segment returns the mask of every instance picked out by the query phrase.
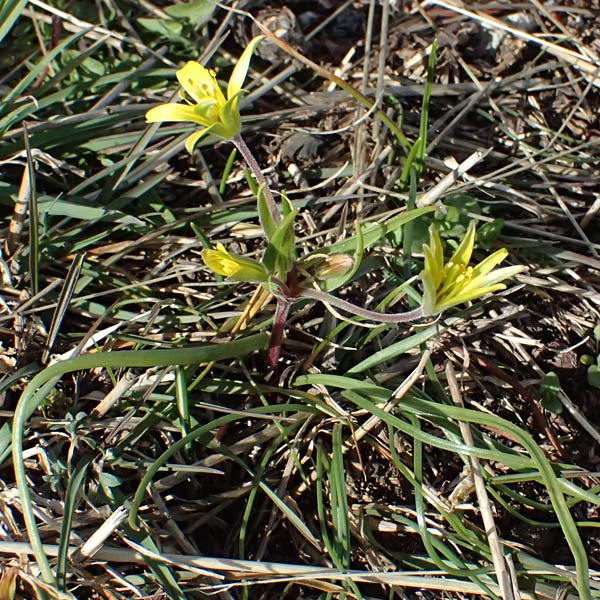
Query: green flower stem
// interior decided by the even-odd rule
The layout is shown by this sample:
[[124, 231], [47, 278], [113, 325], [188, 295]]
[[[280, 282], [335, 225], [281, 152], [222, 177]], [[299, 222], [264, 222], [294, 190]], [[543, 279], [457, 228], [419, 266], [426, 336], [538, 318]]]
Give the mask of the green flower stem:
[[273, 219], [276, 225], [281, 221], [281, 216], [277, 207], [270, 189], [259, 165], [251, 151], [239, 133], [238, 132], [231, 140], [242, 156], [248, 165], [254, 176], [259, 186], [263, 186], [263, 193]]
[[48, 584], [55, 585], [56, 581], [44, 549], [34, 516], [23, 457], [23, 442], [25, 425], [27, 420], [45, 399], [62, 375], [70, 372], [100, 368], [164, 367], [174, 365], [190, 365], [240, 357], [253, 351], [263, 349], [267, 346], [268, 334], [262, 333], [228, 342], [185, 348], [130, 351], [102, 352], [80, 356], [56, 363], [37, 374], [25, 388], [17, 405], [13, 421], [12, 448], [15, 477], [25, 523], [31, 545], [43, 579]]
[[398, 323], [411, 322], [422, 318], [424, 315], [421, 307], [403, 313], [391, 314], [381, 313], [363, 308], [321, 291], [307, 288], [303, 288], [298, 295], [299, 298], [309, 298], [330, 305], [357, 316], [373, 321], [383, 323]]

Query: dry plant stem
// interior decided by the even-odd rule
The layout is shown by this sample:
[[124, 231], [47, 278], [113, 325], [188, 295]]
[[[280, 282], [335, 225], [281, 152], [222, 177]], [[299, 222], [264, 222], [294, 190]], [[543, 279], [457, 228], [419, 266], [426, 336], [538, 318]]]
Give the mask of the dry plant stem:
[[94, 556], [107, 540], [114, 532], [127, 518], [127, 509], [121, 505], [109, 517], [86, 541], [71, 554], [70, 560], [74, 565]]
[[[467, 456], [470, 465], [481, 515], [489, 545], [500, 589], [500, 593], [503, 600], [516, 600], [509, 572], [504, 559], [504, 551], [498, 534], [484, 480], [482, 474], [479, 459], [474, 456]], [[452, 363], [448, 360], [445, 370], [452, 399], [454, 404], [462, 408], [464, 406]], [[472, 448], [474, 443], [469, 423], [459, 421], [459, 425], [465, 444]]]
[[301, 290], [298, 297], [309, 298], [330, 305], [357, 316], [373, 321], [383, 323], [402, 323], [415, 321], [425, 316], [422, 311], [421, 307], [404, 313], [392, 314], [381, 313], [360, 307], [336, 297], [318, 290], [305, 288]]
[[[431, 350], [426, 350], [421, 357], [418, 364], [399, 387], [395, 390], [391, 398], [382, 408], [386, 413], [390, 413], [392, 410], [404, 397], [421, 376], [427, 363], [431, 356]], [[355, 446], [355, 444], [367, 435], [375, 427], [381, 423], [381, 418], [375, 415], [373, 415], [362, 425], [357, 429], [353, 437], [349, 439], [347, 443], [344, 447], [344, 452]]]
[[276, 205], [271, 191], [259, 165], [251, 151], [239, 133], [231, 139], [232, 142], [245, 160], [253, 174], [259, 186], [263, 186], [263, 194], [275, 223], [278, 224], [282, 218]]
[[[206, 569], [210, 576], [220, 575], [228, 586], [239, 585], [240, 580], [249, 579], [260, 582], [282, 579], [287, 582], [291, 581], [306, 582], [335, 582], [350, 579], [355, 582], [444, 591], [454, 597], [463, 594], [481, 595], [481, 589], [478, 584], [472, 582], [421, 574], [411, 571], [392, 571], [380, 572], [353, 570], [341, 572], [336, 569], [309, 565], [219, 558], [169, 553], [162, 552], [160, 556], [130, 542], [130, 548], [101, 548], [95, 556], [96, 560], [130, 565], [145, 564], [148, 556], [165, 564], [177, 565], [180, 569], [188, 571]], [[557, 589], [553, 586], [535, 584], [535, 588], [522, 594], [524, 600], [546, 600], [556, 597]], [[10, 555], [31, 555], [33, 551], [28, 543], [0, 540], [0, 553]], [[44, 544], [43, 549], [49, 557], [57, 556], [59, 548], [56, 544]], [[500, 590], [496, 584], [490, 583], [489, 588], [496, 593]], [[577, 600], [576, 594], [567, 594], [567, 600]], [[74, 550], [74, 546], [69, 546], [69, 553]]]
[[597, 76], [599, 67], [584, 55], [580, 53], [556, 44], [541, 37], [515, 28], [494, 17], [477, 12], [471, 11], [447, 0], [428, 0], [421, 5], [425, 8], [433, 4], [463, 15], [480, 23], [490, 30], [498, 29], [506, 32], [516, 37], [537, 45], [543, 48], [551, 54], [575, 66], [583, 71], [587, 74], [592, 76], [592, 84], [600, 87], [600, 81]]
[[[358, 102], [370, 110], [374, 107], [374, 102], [342, 79], [308, 58], [274, 34], [250, 13], [242, 10], [227, 7], [228, 10], [247, 16], [253, 21], [263, 34], [286, 53], [311, 69], [321, 77], [334, 83], [348, 93]], [[393, 133], [404, 150], [408, 153], [410, 146], [407, 138], [393, 120], [389, 118], [385, 112], [375, 107], [375, 114]]]
[[277, 364], [280, 354], [281, 347], [286, 320], [291, 303], [287, 300], [278, 297], [269, 346], [268, 353], [268, 366], [273, 367]]

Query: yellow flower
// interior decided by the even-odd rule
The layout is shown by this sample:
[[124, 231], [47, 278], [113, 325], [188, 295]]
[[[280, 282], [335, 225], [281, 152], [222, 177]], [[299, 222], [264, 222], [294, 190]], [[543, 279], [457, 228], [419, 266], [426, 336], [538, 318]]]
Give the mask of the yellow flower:
[[209, 70], [194, 61], [190, 61], [176, 73], [179, 83], [191, 101], [184, 94], [180, 94], [187, 104], [168, 103], [150, 109], [146, 115], [147, 122], [190, 122], [200, 124], [203, 128], [191, 134], [185, 142], [186, 149], [192, 154], [195, 145], [201, 137], [209, 133], [225, 139], [230, 140], [238, 134], [241, 127], [238, 103], [253, 51], [264, 36], [257, 36], [251, 40], [233, 69], [227, 88], [227, 98], [223, 93], [216, 78], [214, 71]]
[[489, 293], [505, 289], [506, 285], [500, 282], [526, 269], [522, 266], [514, 266], [493, 270], [508, 256], [508, 251], [504, 248], [496, 251], [474, 267], [469, 266], [475, 239], [475, 226], [472, 221], [465, 236], [449, 261], [444, 265], [443, 247], [438, 232], [433, 225], [430, 229], [430, 244], [423, 247], [425, 262], [424, 268], [420, 275], [423, 285], [423, 296], [422, 309], [425, 316], [435, 315], [450, 307], [475, 299]]
[[266, 282], [268, 279], [268, 275], [263, 265], [257, 261], [229, 253], [222, 244], [218, 243], [215, 250], [206, 249], [202, 251], [202, 258], [204, 262], [210, 269], [216, 273], [235, 280], [242, 281], [251, 281]]

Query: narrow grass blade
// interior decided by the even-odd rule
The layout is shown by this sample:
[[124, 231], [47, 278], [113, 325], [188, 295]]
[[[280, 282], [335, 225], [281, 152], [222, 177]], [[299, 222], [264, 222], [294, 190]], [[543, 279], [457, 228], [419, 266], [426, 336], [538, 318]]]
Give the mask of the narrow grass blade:
[[191, 422], [189, 406], [189, 401], [185, 371], [182, 366], [177, 366], [175, 369], [175, 392], [177, 403], [177, 407], [179, 418], [182, 437], [184, 437], [189, 434], [191, 427]]
[[28, 0], [4, 0], [0, 9], [0, 43], [8, 33], [24, 9], [27, 4]]
[[85, 253], [75, 254], [64, 283], [60, 293], [56, 308], [53, 314], [45, 349], [42, 358], [42, 362], [46, 363], [54, 344], [78, 281], [80, 273], [86, 257]]
[[77, 507], [77, 502], [81, 489], [82, 483], [90, 463], [90, 459], [82, 459], [71, 473], [65, 496], [63, 518], [57, 558], [57, 584], [60, 590], [64, 591], [66, 582], [65, 577], [67, 570], [67, 558], [69, 546], [69, 541], [73, 518], [74, 513]]
[[39, 217], [37, 203], [35, 180], [35, 173], [31, 150], [29, 143], [29, 136], [26, 124], [24, 122], [24, 142], [26, 150], [29, 188], [29, 256], [30, 282], [31, 292], [34, 297], [39, 291]]
[[[13, 87], [0, 106], [0, 115], [4, 114], [11, 107], [14, 100], [24, 94], [28, 88], [44, 71], [50, 63], [66, 49], [77, 41], [87, 33], [89, 29], [80, 31], [66, 39], [51, 50], [36, 64], [29, 69], [27, 73], [20, 82]], [[13, 123], [23, 117], [20, 113], [12, 112], [0, 121], [0, 133], [6, 129]], [[33, 103], [29, 106], [34, 106], [37, 104]]]
[[255, 350], [264, 349], [268, 342], [268, 334], [258, 334], [218, 345], [207, 345], [198, 347], [164, 350], [121, 351], [83, 355], [54, 364], [35, 376], [24, 390], [14, 414], [12, 448], [15, 477], [21, 500], [23, 515], [32, 547], [44, 581], [50, 584], [55, 584], [55, 578], [43, 548], [32, 506], [23, 456], [23, 444], [25, 425], [27, 420], [54, 387], [61, 376], [69, 372], [104, 367], [151, 367], [205, 363], [221, 360], [227, 358], [237, 358]]
[[[393, 217], [382, 223], [369, 223], [361, 227], [363, 243], [365, 249], [372, 247], [379, 240], [387, 235], [395, 233], [406, 223], [423, 215], [435, 210], [435, 207], [424, 207], [408, 211]], [[354, 253], [358, 247], [359, 243], [358, 235], [354, 235], [344, 240], [323, 248], [319, 248], [318, 252], [322, 254], [347, 253]], [[422, 210], [425, 208], [429, 210]]]

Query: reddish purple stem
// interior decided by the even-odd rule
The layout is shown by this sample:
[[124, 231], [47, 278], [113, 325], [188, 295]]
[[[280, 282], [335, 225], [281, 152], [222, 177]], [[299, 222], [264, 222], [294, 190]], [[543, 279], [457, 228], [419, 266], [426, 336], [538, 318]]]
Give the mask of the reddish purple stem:
[[285, 326], [287, 317], [291, 303], [285, 299], [278, 298], [272, 329], [268, 352], [268, 365], [273, 368], [275, 367], [279, 359]]

